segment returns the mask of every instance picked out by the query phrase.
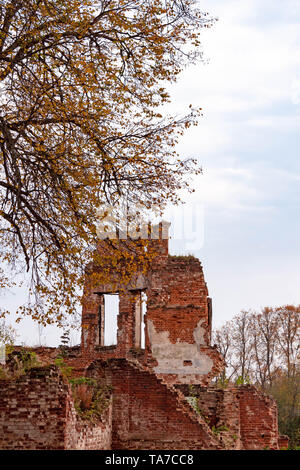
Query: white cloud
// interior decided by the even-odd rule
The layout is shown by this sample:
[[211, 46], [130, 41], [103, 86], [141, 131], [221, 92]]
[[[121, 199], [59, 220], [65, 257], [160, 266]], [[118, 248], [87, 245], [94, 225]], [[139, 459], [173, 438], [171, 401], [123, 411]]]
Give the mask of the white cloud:
[[[253, 157], [257, 154], [270, 151], [271, 144], [262, 133], [264, 129], [268, 129], [268, 140], [272, 131], [279, 135], [283, 132], [295, 132], [299, 129], [300, 119], [297, 115], [300, 102], [299, 96], [300, 70], [300, 7], [298, 18], [295, 14], [283, 20], [283, 12], [289, 11], [297, 5], [291, 1], [286, 1], [284, 9], [278, 0], [262, 2], [257, 0], [247, 0], [243, 2], [232, 0], [205, 0], [200, 3], [201, 8], [219, 17], [219, 20], [213, 28], [202, 31], [202, 41], [205, 57], [211, 59], [208, 65], [199, 64], [186, 69], [178, 83], [171, 88], [173, 101], [170, 111], [182, 112], [191, 104], [203, 107], [203, 116], [199, 121], [198, 127], [189, 129], [178, 145], [178, 150], [182, 156], [198, 156], [200, 162], [205, 168], [219, 165], [225, 169], [227, 156], [238, 151], [235, 161], [236, 168], [247, 166], [251, 150]], [[231, 201], [240, 193], [253, 199], [254, 193], [245, 189], [244, 183], [236, 184], [217, 180], [216, 194], [231, 194]], [[202, 185], [210, 193], [210, 185], [203, 180]], [[266, 160], [274, 158], [266, 153]]]
[[271, 208], [269, 202], [265, 200], [265, 196], [260, 184], [260, 177], [253, 169], [247, 168], [210, 166], [205, 168], [202, 175], [197, 176], [190, 182], [190, 186], [196, 191], [190, 195], [184, 192], [180, 195], [185, 203], [185, 211], [190, 210], [194, 207], [204, 206], [206, 212], [217, 211], [225, 213], [243, 211], [269, 211]]
[[278, 115], [274, 114], [270, 116], [265, 116], [263, 115], [255, 117], [249, 119], [244, 123], [248, 126], [259, 128], [273, 128], [274, 131], [278, 130], [283, 131], [291, 131], [296, 130], [296, 131], [300, 129], [300, 115], [298, 116], [283, 115]]
[[298, 19], [293, 17], [293, 23], [281, 21], [269, 24], [266, 11], [265, 26], [256, 23], [255, 14], [261, 2], [253, 1], [223, 1], [202, 2], [201, 7], [210, 11], [212, 6], [216, 5], [212, 12], [218, 12], [219, 20], [212, 29], [202, 31], [202, 41], [205, 57], [210, 59], [208, 66], [201, 64], [187, 69], [180, 80], [178, 85], [174, 87], [173, 95], [177, 106], [184, 102], [192, 101], [194, 105], [199, 105], [203, 107], [206, 115], [216, 115], [215, 111], [219, 112], [219, 119], [222, 119], [224, 112], [234, 112], [256, 110], [283, 100], [292, 101], [292, 84], [297, 82], [300, 78], [300, 12]]

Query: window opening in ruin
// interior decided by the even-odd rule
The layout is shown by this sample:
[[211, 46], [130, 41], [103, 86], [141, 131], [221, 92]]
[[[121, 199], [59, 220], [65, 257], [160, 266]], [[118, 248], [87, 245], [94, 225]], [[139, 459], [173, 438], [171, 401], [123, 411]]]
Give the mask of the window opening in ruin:
[[117, 341], [118, 321], [117, 322], [119, 311], [119, 294], [104, 294], [104, 346], [117, 345]]
[[147, 302], [147, 297], [145, 292], [140, 291], [136, 291], [135, 296], [135, 318], [134, 344], [136, 348], [140, 349], [145, 349], [145, 318]]
[[101, 346], [105, 345], [104, 344], [104, 296], [102, 295], [100, 295], [100, 303], [98, 313], [98, 344]]
[[141, 295], [141, 348], [144, 349], [145, 349], [145, 317], [147, 310], [147, 296], [146, 292], [142, 292]]

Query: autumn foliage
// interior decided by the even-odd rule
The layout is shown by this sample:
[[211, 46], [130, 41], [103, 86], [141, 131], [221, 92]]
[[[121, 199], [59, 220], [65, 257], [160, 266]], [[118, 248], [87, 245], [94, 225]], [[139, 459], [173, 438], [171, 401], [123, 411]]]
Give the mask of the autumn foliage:
[[[113, 205], [122, 198], [131, 206], [138, 204], [149, 210], [153, 205], [161, 209], [167, 201], [178, 202], [178, 190], [188, 185], [189, 175], [201, 171], [194, 160], [182, 161], [175, 149], [176, 141], [188, 126], [196, 124], [201, 110], [190, 107], [187, 115], [176, 118], [162, 115], [163, 106], [170, 100], [165, 84], [174, 81], [185, 66], [201, 58], [199, 36], [201, 28], [211, 26], [213, 20], [198, 10], [194, 0], [0, 0], [0, 80], [1, 104], [0, 127], [0, 228], [2, 265], [27, 269], [31, 277], [31, 297], [29, 303], [21, 308], [20, 313], [27, 314], [44, 323], [60, 322], [64, 314], [73, 313], [83, 281], [83, 271], [97, 243], [97, 209], [105, 203]], [[4, 289], [11, 281], [3, 273], [0, 283]]]

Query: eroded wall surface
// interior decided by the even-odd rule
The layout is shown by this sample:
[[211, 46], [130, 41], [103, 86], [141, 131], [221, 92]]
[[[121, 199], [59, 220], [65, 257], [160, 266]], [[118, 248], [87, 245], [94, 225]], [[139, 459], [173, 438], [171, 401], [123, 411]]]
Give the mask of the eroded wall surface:
[[224, 367], [224, 363], [220, 354], [210, 346], [211, 327], [209, 311], [209, 300], [207, 287], [204, 278], [202, 267], [198, 259], [191, 256], [185, 257], [167, 256], [164, 263], [154, 263], [149, 277], [147, 320], [147, 357], [149, 365], [153, 362], [153, 370], [170, 383], [206, 383]]

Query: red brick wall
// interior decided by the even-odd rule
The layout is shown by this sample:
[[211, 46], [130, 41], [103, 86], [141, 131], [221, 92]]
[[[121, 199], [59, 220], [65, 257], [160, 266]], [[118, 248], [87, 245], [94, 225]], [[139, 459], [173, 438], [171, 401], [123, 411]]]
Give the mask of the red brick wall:
[[190, 257], [173, 257], [169, 256], [165, 266], [159, 268], [154, 264], [150, 276], [150, 287], [148, 291], [148, 304], [147, 317], [153, 321], [159, 330], [169, 331], [169, 338], [172, 343], [176, 343], [177, 340], [191, 343], [195, 342], [193, 332], [200, 320], [204, 321], [206, 328], [204, 342], [208, 345], [208, 334], [207, 330], [208, 322], [208, 308], [207, 297], [208, 293], [200, 263], [196, 258]]
[[217, 388], [212, 386], [206, 387], [195, 385], [190, 386], [186, 385], [175, 386], [186, 396], [191, 396], [197, 399], [197, 405], [202, 415], [206, 420], [210, 427], [217, 436], [221, 443], [226, 449], [239, 450], [241, 445], [240, 440], [240, 427], [239, 404], [238, 400], [232, 390]]
[[231, 387], [224, 389], [209, 387], [180, 385], [176, 387], [181, 390], [186, 396], [192, 396], [197, 397], [198, 407], [207, 420], [211, 428], [213, 427], [223, 445], [228, 449], [245, 449], [250, 450], [275, 449], [287, 446], [287, 441], [278, 437], [277, 416], [277, 409], [276, 402], [270, 397], [261, 392], [253, 386], [247, 386]]
[[[224, 369], [223, 360], [218, 351], [210, 346], [210, 335], [211, 321], [208, 306], [208, 292], [199, 260], [191, 256], [187, 257], [175, 257], [167, 255], [167, 241], [163, 240], [164, 253], [155, 258], [146, 278], [142, 282], [147, 284], [147, 313], [145, 317], [145, 357], [138, 355], [141, 362], [146, 361], [149, 367], [170, 383], [208, 383], [210, 379]], [[120, 299], [118, 321], [118, 341], [116, 346], [112, 348], [99, 348], [99, 308], [101, 304], [101, 296], [87, 290], [85, 294], [82, 316], [82, 353], [86, 356], [104, 358], [112, 357], [117, 358], [132, 357], [132, 352], [135, 348], [135, 292], [127, 291], [120, 293]], [[96, 289], [106, 290], [106, 286], [100, 286]]]
[[152, 268], [149, 274], [148, 305], [146, 320], [147, 330], [146, 345], [148, 365], [153, 368], [156, 373], [170, 383], [208, 383], [210, 379], [223, 369], [223, 361], [219, 353], [210, 346], [210, 324], [208, 304], [208, 292], [201, 265], [199, 260], [191, 256], [185, 257], [170, 256], [165, 259], [165, 264], [159, 259], [152, 264]]
[[72, 398], [68, 395], [67, 400], [66, 415], [65, 438], [65, 443], [64, 448], [67, 450], [107, 450], [111, 449], [112, 412], [112, 400], [109, 406], [105, 411], [99, 422], [99, 420], [95, 423], [80, 418], [76, 412]]
[[56, 366], [42, 368], [35, 368], [15, 380], [0, 380], [0, 449], [7, 449], [104, 449], [110, 448], [111, 440], [111, 405], [107, 410], [102, 422], [91, 423], [81, 419], [75, 411], [70, 387], [64, 380]]
[[242, 386], [237, 388], [235, 393], [239, 401], [240, 413], [240, 424], [242, 448], [246, 450], [267, 449], [278, 449], [278, 436], [277, 407], [274, 399], [258, 391], [255, 387], [249, 385], [247, 386]]
[[[193, 390], [187, 385], [178, 386], [178, 393], [173, 387], [162, 382], [156, 375], [137, 363], [133, 364], [124, 359], [109, 359], [105, 361], [97, 361], [86, 369], [87, 375], [113, 386], [113, 400], [99, 421], [93, 422], [82, 419], [75, 410], [70, 386], [63, 378], [56, 367], [33, 368], [30, 372], [16, 380], [0, 380], [0, 449], [7, 449], [119, 449], [247, 449], [252, 450], [268, 448], [275, 449], [287, 446], [288, 442], [284, 436], [278, 437], [276, 404], [274, 400], [260, 392], [254, 386], [244, 386], [223, 390], [198, 386], [194, 386]], [[183, 397], [181, 391], [188, 396], [193, 395], [198, 397], [198, 407], [201, 411], [200, 415], [189, 406]]]
[[287, 449], [289, 445], [289, 437], [285, 435], [280, 435], [278, 441], [278, 445], [279, 449]]
[[205, 422], [195, 415], [187, 404], [181, 403], [177, 393], [166, 386], [153, 374], [130, 365], [127, 361], [121, 359], [108, 361], [104, 364], [106, 380], [113, 386], [112, 449], [214, 449], [219, 448], [219, 443], [210, 432]]
[[[82, 316], [82, 351], [84, 355], [91, 354], [103, 358], [113, 357], [118, 358], [131, 357], [132, 350], [136, 349], [135, 332], [135, 295], [142, 290], [147, 292], [147, 313], [145, 317], [145, 357], [138, 356], [141, 362], [146, 361], [149, 367], [170, 383], [207, 383], [225, 367], [220, 353], [210, 346], [211, 326], [211, 309], [209, 305], [208, 292], [200, 261], [192, 256], [169, 256], [168, 251], [168, 239], [162, 238], [162, 224], [160, 224], [159, 239], [151, 239], [149, 250], [153, 249], [156, 254], [147, 273], [136, 272], [127, 286], [121, 278], [117, 281], [118, 273], [108, 264], [107, 268], [117, 290], [119, 285], [119, 306], [117, 347], [108, 349], [99, 349], [99, 314], [101, 303], [102, 294], [112, 292], [112, 282], [94, 285], [92, 280], [101, 270], [97, 263], [91, 263], [87, 270]], [[104, 240], [98, 246], [99, 263], [106, 261], [100, 257], [109, 249]], [[165, 224], [165, 235], [166, 237], [169, 224]]]
[[65, 398], [69, 390], [55, 369], [51, 368], [49, 369], [34, 369], [28, 374], [22, 376], [16, 380], [6, 381], [0, 380], [0, 448], [5, 449], [64, 449]]

